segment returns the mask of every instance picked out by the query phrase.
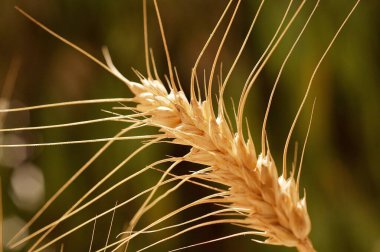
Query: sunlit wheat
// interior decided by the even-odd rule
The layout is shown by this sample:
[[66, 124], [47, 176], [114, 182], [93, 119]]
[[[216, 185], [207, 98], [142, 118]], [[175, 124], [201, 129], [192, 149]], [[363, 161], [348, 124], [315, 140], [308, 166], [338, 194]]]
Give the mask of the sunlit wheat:
[[[266, 133], [266, 124], [275, 90], [288, 60], [317, 8], [319, 1], [315, 3], [285, 58], [276, 79], [268, 104], [263, 123], [261, 138], [261, 148], [258, 153], [255, 145], [257, 141], [251, 137], [248, 122], [246, 132], [244, 111], [249, 94], [259, 75], [288, 31], [303, 9], [305, 1], [296, 2], [290, 0], [276, 31], [263, 54], [254, 66], [244, 86], [235, 115], [229, 116], [226, 110], [224, 91], [251, 34], [265, 0], [261, 1], [255, 16], [238, 53], [225, 78], [216, 77], [217, 64], [227, 36], [238, 12], [241, 1], [230, 0], [191, 70], [190, 95], [186, 97], [171, 62], [163, 25], [156, 0], [153, 1], [167, 59], [169, 76], [161, 79], [157, 72], [149, 50], [148, 42], [146, 0], [144, 2], [146, 76], [136, 71], [138, 81], [133, 81], [123, 76], [113, 64], [107, 49], [103, 50], [106, 64], [95, 58], [82, 49], [55, 33], [22, 10], [17, 8], [22, 14], [54, 36], [85, 55], [123, 82], [131, 91], [134, 97], [71, 102], [16, 109], [2, 110], [2, 112], [14, 112], [22, 110], [44, 109], [56, 106], [68, 106], [80, 104], [117, 102], [123, 103], [119, 107], [115, 107], [110, 117], [73, 123], [1, 130], [2, 131], [35, 130], [96, 123], [103, 121], [117, 121], [130, 125], [112, 138], [37, 144], [32, 145], [47, 145], [105, 141], [106, 143], [41, 209], [14, 238], [9, 245], [14, 247], [37, 236], [37, 241], [31, 246], [30, 251], [40, 251], [85, 225], [92, 223], [97, 219], [127, 204], [136, 197], [146, 196], [145, 200], [116, 241], [108, 243], [100, 251], [109, 248], [114, 250], [127, 249], [129, 241], [138, 236], [191, 224], [181, 231], [162, 239], [139, 250], [144, 250], [189, 231], [210, 225], [231, 224], [242, 227], [242, 232], [192, 245], [188, 247], [239, 236], [246, 236], [256, 240], [263, 237], [262, 243], [291, 247], [295, 247], [300, 251], [315, 251], [309, 238], [311, 223], [307, 209], [305, 194], [300, 197], [300, 175], [306, 140], [303, 146], [300, 165], [294, 164], [289, 171], [287, 164], [287, 151], [294, 128], [308, 96], [311, 84], [320, 65], [341, 30], [359, 2], [354, 5], [317, 63], [308, 83], [308, 87], [289, 131], [284, 150], [281, 170], [277, 168], [275, 161], [271, 154]], [[108, 148], [115, 140], [144, 139], [144, 144], [104, 177], [67, 211], [60, 218], [25, 238], [18, 241], [18, 236], [31, 226], [62, 192]], [[80, 224], [75, 228], [41, 245], [50, 232], [60, 223], [86, 208], [96, 201], [132, 178], [150, 169], [154, 169], [159, 164], [169, 164], [156, 185], [102, 213]], [[165, 143], [187, 146], [191, 149], [183, 156], [166, 158], [150, 164], [96, 196], [92, 196], [94, 191], [133, 157], [151, 145]], [[175, 210], [142, 228], [135, 230], [138, 222], [148, 210], [153, 208], [167, 196], [181, 187], [185, 183], [192, 183], [215, 191]], [[212, 40], [222, 21], [228, 19], [228, 24], [212, 63], [212, 68], [205, 81], [198, 81], [198, 64]], [[175, 215], [192, 207], [207, 204], [216, 204], [219, 209], [204, 215], [164, 228], [157, 226]], [[183, 162], [199, 164], [204, 167], [189, 174], [178, 176], [173, 171]], [[134, 130], [141, 127], [153, 127], [159, 130], [157, 134], [147, 135], [134, 135]], [[219, 85], [217, 100], [213, 99], [213, 91], [215, 85]], [[164, 185], [173, 185], [168, 191], [156, 193]], [[91, 199], [83, 205], [84, 199]], [[8, 145], [2, 147], [18, 147]], [[231, 18], [226, 17], [231, 12]]]

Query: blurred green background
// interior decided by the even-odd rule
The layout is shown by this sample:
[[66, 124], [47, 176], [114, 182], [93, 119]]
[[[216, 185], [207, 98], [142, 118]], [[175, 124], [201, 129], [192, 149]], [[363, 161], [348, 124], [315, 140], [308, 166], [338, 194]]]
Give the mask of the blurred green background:
[[[380, 1], [363, 1], [344, 29], [321, 67], [313, 84], [311, 93], [292, 140], [292, 150], [295, 140], [303, 144], [314, 98], [317, 98], [311, 132], [303, 165], [302, 186], [306, 188], [308, 207], [312, 222], [311, 238], [318, 251], [380, 251], [380, 150], [379, 19]], [[145, 74], [143, 34], [142, 1], [49, 1], [45, 0], [29, 1], [1, 0], [0, 5], [0, 79], [2, 84], [13, 59], [18, 58], [22, 62], [10, 100], [1, 103], [16, 107], [84, 99], [132, 97], [125, 85], [85, 57], [40, 29], [17, 12], [13, 7], [17, 5], [58, 33], [101, 59], [101, 47], [107, 44], [117, 68], [130, 79], [137, 80], [132, 67]], [[103, 144], [94, 144], [8, 149], [1, 149], [0, 164], [4, 218], [4, 237], [5, 241], [47, 201]], [[276, 94], [268, 124], [268, 136], [274, 157], [280, 167], [284, 142], [314, 67], [337, 29], [353, 5], [354, 0], [322, 1], [315, 15], [286, 67]], [[184, 89], [188, 91], [191, 67], [227, 2], [213, 0], [160, 0], [159, 4], [173, 63], [177, 68]], [[140, 145], [140, 141], [123, 141], [115, 144], [57, 200], [29, 231], [33, 231], [57, 218], [97, 182]], [[237, 101], [245, 80], [273, 35], [288, 1], [268, 0], [264, 5], [253, 34], [229, 84], [225, 97], [228, 102], [230, 97]], [[266, 67], [250, 95], [246, 113], [258, 149], [262, 121], [269, 94], [282, 61], [315, 3], [309, 1]], [[3, 123], [3, 128], [33, 126], [73, 122], [109, 116], [104, 110], [111, 110], [115, 104], [95, 104], [8, 114]], [[106, 122], [97, 124], [48, 130], [5, 133], [1, 136], [4, 143], [34, 143], [110, 137], [127, 124], [118, 122]], [[123, 201], [153, 184], [159, 177], [159, 172], [149, 171], [119, 188], [97, 203], [63, 224], [51, 234], [51, 238]], [[222, 54], [223, 69], [226, 73], [244, 38], [260, 1], [243, 1]], [[179, 155], [187, 150], [173, 146], [161, 145], [150, 148], [134, 158], [94, 193], [97, 194], [153, 161], [169, 155]], [[220, 225], [195, 231], [158, 246], [149, 251], [163, 251], [237, 232], [238, 228]], [[145, 216], [140, 227], [195, 198], [209, 192], [191, 185], [186, 185]], [[289, 249], [252, 243], [251, 237], [241, 237], [194, 248], [187, 251], [293, 251]], [[148, 0], [149, 33], [150, 45], [154, 51], [158, 70], [161, 76], [167, 73], [166, 62], [152, 1]], [[93, 227], [91, 223], [45, 251], [58, 251], [60, 244], [64, 244], [65, 251], [88, 251]], [[111, 242], [143, 201], [139, 200], [116, 211], [110, 237]], [[108, 214], [96, 222], [93, 250], [105, 245], [112, 214]], [[142, 236], [131, 243], [131, 251], [137, 250], [173, 232]], [[209, 71], [218, 41], [222, 35], [220, 31], [198, 68]], [[181, 214], [169, 223], [175, 223], [212, 209], [200, 208]], [[5, 251], [25, 251], [27, 246]], [[187, 164], [182, 172], [196, 168]]]

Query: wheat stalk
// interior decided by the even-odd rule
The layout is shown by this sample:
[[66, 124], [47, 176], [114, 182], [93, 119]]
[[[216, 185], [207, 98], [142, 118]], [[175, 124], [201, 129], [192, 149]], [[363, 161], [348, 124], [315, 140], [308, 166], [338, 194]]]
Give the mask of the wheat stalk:
[[[288, 22], [284, 23], [293, 2], [291, 0], [281, 23], [263, 55], [252, 71], [244, 87], [237, 112], [232, 121], [236, 124], [236, 133], [226, 111], [223, 94], [229, 78], [251, 32], [262, 5], [262, 1], [239, 53], [225, 80], [220, 82], [220, 88], [216, 109], [213, 105], [212, 92], [214, 73], [220, 52], [240, 4], [240, 0], [236, 4], [228, 26], [219, 46], [208, 81], [204, 83], [205, 87], [204, 99], [202, 99], [201, 90], [197, 75], [197, 65], [220, 23], [233, 1], [230, 1], [200, 55], [192, 70], [190, 95], [188, 99], [180, 86], [179, 81], [175, 79], [165, 38], [164, 31], [156, 0], [154, 0], [155, 7], [168, 61], [169, 77], [165, 86], [155, 71], [154, 78], [150, 68], [146, 26], [144, 26], [147, 69], [147, 78], [136, 72], [140, 82], [133, 82], [123, 76], [113, 64], [107, 50], [103, 50], [107, 64], [103, 63], [72, 43], [64, 39], [19, 9], [20, 12], [47, 31], [84, 54], [125, 83], [135, 97], [119, 101], [136, 103], [134, 107], [123, 107], [117, 108], [120, 113], [114, 118], [133, 123], [130, 127], [111, 139], [99, 139], [110, 141], [46, 204], [25, 227], [29, 227], [55, 199], [99, 155], [115, 140], [123, 140], [131, 138], [121, 136], [126, 132], [137, 127], [146, 126], [159, 128], [160, 134], [140, 137], [150, 139], [147, 144], [133, 154], [140, 152], [145, 147], [154, 143], [167, 142], [190, 147], [190, 151], [182, 157], [175, 157], [159, 161], [172, 163], [156, 185], [143, 193], [150, 194], [130, 222], [123, 236], [116, 242], [105, 246], [102, 250], [112, 247], [116, 250], [127, 246], [129, 241], [142, 233], [160, 231], [152, 228], [174, 215], [191, 207], [204, 204], [218, 204], [222, 209], [190, 221], [189, 223], [210, 216], [220, 216], [219, 220], [207, 221], [196, 224], [172, 236], [163, 239], [140, 250], [143, 250], [188, 231], [208, 225], [227, 223], [245, 227], [248, 231], [232, 235], [226, 238], [242, 235], [252, 235], [265, 237], [264, 243], [291, 247], [295, 247], [300, 251], [315, 251], [309, 238], [311, 224], [307, 209], [305, 196], [300, 197], [299, 183], [302, 160], [298, 173], [294, 167], [289, 174], [286, 165], [287, 150], [292, 132], [306, 100], [315, 75], [320, 65], [340, 31], [358, 4], [357, 1], [318, 62], [312, 75], [307, 90], [291, 127], [284, 151], [282, 170], [280, 175], [269, 149], [265, 132], [266, 123], [273, 95], [283, 69], [287, 61], [318, 5], [318, 0], [282, 65], [272, 92], [263, 124], [261, 153], [257, 156], [253, 138], [243, 130], [244, 110], [248, 94], [264, 66], [301, 10], [305, 2], [301, 2]], [[219, 186], [211, 187], [217, 192], [187, 205], [168, 214], [138, 231], [132, 231], [143, 214], [184, 183], [191, 181], [205, 187], [211, 182]], [[30, 250], [40, 251], [82, 226], [81, 225], [67, 233], [36, 249], [40, 242], [61, 222], [85, 208], [90, 203], [78, 208], [79, 204], [99, 185], [117, 170], [117, 168], [84, 196], [58, 220], [34, 233], [22, 240], [11, 244], [15, 246], [38, 235], [44, 233]], [[174, 168], [183, 161], [204, 165], [205, 168], [184, 176], [176, 176], [171, 173]], [[159, 187], [172, 181], [179, 181], [175, 186], [155, 199], [153, 197]], [[125, 203], [118, 205], [101, 215], [107, 214]], [[134, 111], [133, 115], [123, 115], [124, 111]], [[88, 220], [82, 224], [87, 224], [99, 217]], [[144, 19], [146, 25], [146, 13], [144, 7]], [[44, 127], [59, 127], [58, 124]], [[57, 105], [44, 105], [45, 108]], [[33, 109], [42, 107], [31, 107], [25, 109]], [[156, 166], [152, 164], [145, 169]], [[106, 192], [98, 197], [104, 196]]]

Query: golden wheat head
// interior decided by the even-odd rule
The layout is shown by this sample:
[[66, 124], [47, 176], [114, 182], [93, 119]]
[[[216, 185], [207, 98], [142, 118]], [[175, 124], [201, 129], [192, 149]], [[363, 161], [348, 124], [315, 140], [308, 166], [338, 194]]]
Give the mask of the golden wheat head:
[[[280, 24], [267, 48], [253, 69], [244, 86], [235, 115], [231, 119], [226, 110], [224, 92], [230, 77], [251, 33], [264, 1], [260, 2], [258, 10], [243, 44], [225, 79], [219, 82], [218, 100], [213, 100], [215, 68], [226, 38], [241, 2], [230, 0], [199, 56], [191, 72], [190, 95], [186, 96], [175, 76], [170, 59], [158, 6], [156, 0], [153, 0], [167, 56], [169, 74], [165, 85], [158, 75], [154, 66], [150, 61], [146, 25], [146, 1], [144, 0], [145, 40], [145, 53], [147, 65], [147, 77], [136, 71], [139, 81], [135, 82], [128, 79], [121, 74], [112, 63], [108, 50], [104, 49], [106, 65], [83, 50], [55, 33], [20, 9], [19, 11], [48, 32], [87, 56], [123, 82], [131, 91], [134, 97], [73, 102], [31, 107], [23, 109], [33, 109], [89, 103], [122, 102], [123, 106], [116, 108], [112, 119], [132, 123], [112, 139], [99, 139], [107, 142], [45, 205], [32, 219], [19, 234], [31, 226], [50, 204], [110, 145], [116, 140], [143, 139], [148, 141], [105, 177], [56, 221], [44, 227], [25, 238], [16, 242], [17, 234], [10, 244], [15, 246], [39, 235], [37, 242], [31, 247], [30, 251], [40, 251], [79, 228], [129, 202], [128, 200], [101, 214], [97, 218], [92, 218], [70, 231], [39, 247], [37, 247], [58, 224], [82, 210], [120, 185], [118, 184], [97, 196], [85, 204], [80, 204], [100, 185], [135, 155], [150, 145], [165, 142], [189, 147], [189, 151], [184, 156], [167, 158], [148, 165], [141, 172], [153, 168], [160, 163], [171, 163], [156, 185], [140, 194], [148, 195], [144, 203], [137, 211], [118, 240], [101, 249], [111, 248], [115, 250], [125, 248], [134, 237], [153, 231], [156, 226], [180, 212], [192, 207], [207, 204], [216, 204], [220, 209], [190, 221], [203, 220], [178, 233], [146, 246], [143, 250], [194, 229], [217, 224], [226, 223], [243, 227], [245, 231], [224, 238], [246, 235], [264, 237], [263, 243], [291, 247], [295, 247], [300, 251], [315, 251], [309, 238], [311, 223], [307, 208], [305, 193], [301, 198], [299, 182], [301, 169], [288, 171], [286, 164], [287, 150], [292, 132], [303, 107], [316, 72], [339, 32], [359, 2], [357, 2], [333, 38], [317, 64], [309, 82], [307, 91], [292, 124], [284, 150], [282, 169], [278, 169], [275, 161], [271, 154], [265, 131], [267, 118], [274, 91], [287, 61], [318, 5], [318, 0], [315, 5], [284, 61], [271, 94], [263, 124], [260, 151], [255, 148], [254, 140], [248, 132], [244, 132], [245, 125], [244, 110], [248, 94], [260, 73], [303, 7], [306, 1], [300, 1], [292, 14], [293, 0], [290, 1]], [[165, 197], [186, 182], [190, 182], [212, 189], [213, 193], [173, 211], [143, 228], [134, 231], [138, 221], [144, 213], [155, 206]], [[232, 8], [232, 15], [217, 51], [208, 80], [199, 84], [197, 69], [199, 61], [223, 19]], [[178, 176], [171, 173], [179, 164], [184, 161], [202, 165], [201, 169], [189, 174]], [[156, 127], [160, 133], [141, 136], [125, 136], [129, 132], [142, 126]], [[162, 194], [154, 197], [159, 187], [174, 181], [178, 182], [174, 186]], [[206, 220], [211, 216], [219, 216], [216, 220]], [[95, 120], [81, 123], [95, 123]], [[127, 177], [121, 184], [131, 179]], [[18, 111], [15, 109], [2, 112]], [[154, 74], [150, 71], [153, 65]]]

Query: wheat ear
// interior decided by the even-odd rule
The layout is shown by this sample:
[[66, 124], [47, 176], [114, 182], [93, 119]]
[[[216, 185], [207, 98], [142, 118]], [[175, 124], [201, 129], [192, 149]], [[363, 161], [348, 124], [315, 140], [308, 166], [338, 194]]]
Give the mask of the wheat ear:
[[[145, 125], [157, 127], [162, 134], [153, 135], [150, 143], [163, 141], [191, 147], [190, 151], [185, 156], [169, 159], [173, 164], [164, 174], [156, 186], [149, 190], [150, 194], [131, 222], [128, 230], [119, 241], [106, 246], [102, 250], [110, 247], [121, 248], [138, 235], [152, 231], [153, 227], [181, 211], [196, 205], [215, 203], [221, 206], [222, 210], [209, 214], [216, 215], [227, 213], [227, 217], [195, 225], [179, 233], [148, 246], [142, 250], [187, 231], [204, 226], [222, 223], [228, 223], [242, 226], [250, 230], [236, 235], [258, 235], [266, 238], [264, 243], [291, 247], [295, 247], [300, 251], [315, 251], [308, 237], [311, 229], [311, 224], [307, 209], [305, 196], [301, 198], [299, 190], [299, 178], [294, 169], [289, 175], [286, 166], [286, 155], [290, 137], [309, 92], [311, 84], [320, 65], [340, 31], [358, 4], [357, 2], [339, 29], [318, 63], [312, 75], [306, 92], [291, 128], [284, 152], [282, 175], [279, 175], [266, 140], [264, 123], [262, 138], [262, 153], [257, 156], [252, 136], [245, 137], [243, 130], [243, 113], [248, 93], [265, 64], [303, 6], [303, 0], [283, 30], [273, 42], [273, 46], [268, 46], [268, 52], [264, 53], [260, 63], [253, 70], [245, 86], [235, 119], [237, 132], [234, 132], [225, 109], [223, 93], [226, 81], [222, 84], [220, 89], [217, 110], [213, 107], [212, 90], [214, 72], [219, 52], [241, 1], [237, 2], [233, 16], [221, 43], [213, 65], [208, 83], [204, 83], [206, 91], [204, 101], [200, 97], [200, 89], [196, 87], [197, 80], [196, 65], [192, 71], [191, 92], [188, 100], [178, 82], [175, 80], [156, 0], [154, 0], [169, 66], [169, 77], [167, 86], [156, 76], [152, 77], [149, 65], [147, 62], [147, 78], [137, 72], [140, 82], [133, 82], [125, 78], [114, 66], [107, 51], [105, 50], [106, 65], [69, 42], [63, 41], [83, 53], [125, 83], [135, 96], [129, 100], [137, 104], [134, 108], [118, 108], [135, 111], [135, 116], [126, 117], [137, 126]], [[176, 210], [138, 231], [132, 231], [139, 218], [169, 193], [192, 179], [202, 180], [201, 186], [210, 182], [218, 184], [217, 192]], [[205, 165], [204, 169], [182, 177], [169, 173], [182, 161]], [[154, 200], [152, 196], [159, 187], [171, 179], [165, 180], [168, 175], [181, 181], [165, 194]], [[41, 231], [52, 228], [59, 223], [61, 219]], [[61, 218], [67, 218], [76, 206]], [[110, 209], [113, 211], [122, 204]], [[44, 249], [46, 245], [35, 251]], [[310, 16], [314, 13], [317, 3]], [[266, 118], [269, 111], [269, 102]], [[226, 9], [231, 5], [231, 0]], [[294, 44], [298, 42], [299, 36]]]
[[[260, 230], [254, 234], [266, 237], [266, 243], [299, 248], [300, 251], [314, 251], [308, 236], [311, 228], [310, 220], [307, 211], [305, 198], [299, 199], [298, 186], [293, 176], [278, 175], [276, 166], [269, 151], [264, 155], [257, 156], [252, 138], [244, 139], [241, 121], [237, 126], [237, 133], [232, 132], [231, 127], [227, 124], [225, 106], [218, 106], [219, 110], [215, 113], [212, 105], [211, 94], [212, 79], [210, 76], [209, 88], [204, 101], [199, 101], [193, 87], [190, 100], [187, 99], [183, 91], [176, 87], [174, 79], [170, 78], [168, 90], [161, 81], [143, 77], [141, 74], [140, 82], [125, 81], [127, 85], [135, 96], [133, 100], [137, 103], [136, 110], [148, 117], [141, 120], [148, 125], [158, 127], [163, 134], [175, 144], [190, 146], [191, 150], [181, 160], [203, 165], [207, 168], [201, 172], [194, 173], [191, 177], [227, 186], [223, 196], [217, 196], [218, 202], [231, 211], [240, 211], [240, 219], [230, 219], [228, 223], [235, 223], [253, 230]], [[106, 57], [109, 68], [113, 70], [115, 75], [120, 75], [111, 62], [110, 57]], [[139, 233], [128, 236], [119, 242], [118, 247], [127, 242]], [[203, 204], [214, 201], [215, 197], [202, 200]], [[219, 101], [223, 101], [223, 97], [219, 97]], [[297, 10], [301, 10], [302, 3]], [[297, 11], [293, 17], [297, 16]]]

